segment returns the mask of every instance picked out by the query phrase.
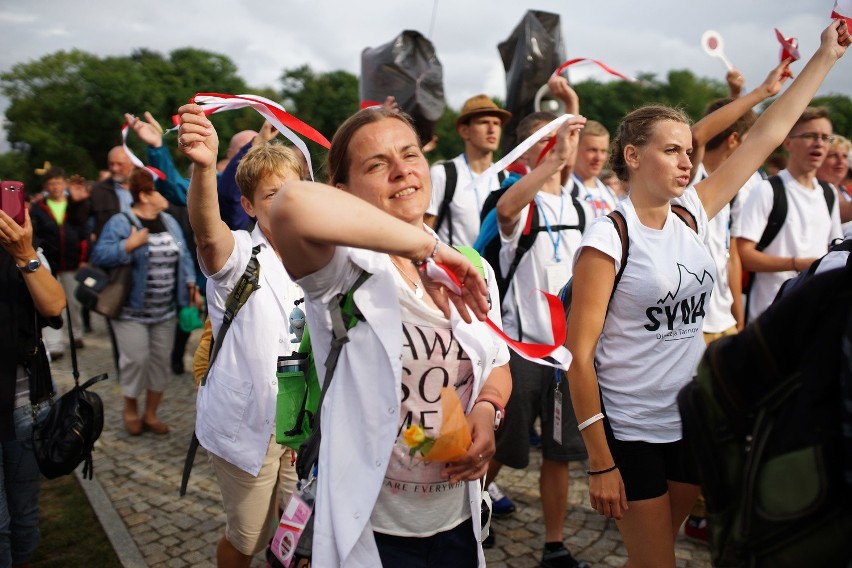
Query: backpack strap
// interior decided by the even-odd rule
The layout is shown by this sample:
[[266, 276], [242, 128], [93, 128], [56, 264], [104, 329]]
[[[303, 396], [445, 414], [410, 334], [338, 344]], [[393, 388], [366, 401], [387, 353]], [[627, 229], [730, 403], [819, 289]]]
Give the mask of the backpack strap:
[[[211, 351], [206, 372], [200, 382], [199, 387], [205, 386], [210, 371], [232, 322], [251, 294], [260, 287], [259, 281], [260, 267], [257, 257], [260, 250], [260, 245], [253, 247], [251, 256], [242, 275], [226, 299], [222, 324], [215, 338], [211, 344]], [[195, 431], [193, 431], [184, 464], [179, 492], [181, 497], [185, 494], [197, 450], [200, 445]]]
[[783, 182], [779, 176], [774, 175], [767, 178], [773, 190], [773, 201], [772, 208], [769, 214], [766, 227], [756, 246], [756, 250], [763, 251], [775, 238], [778, 234], [786, 218], [788, 207], [785, 187]]
[[622, 248], [621, 261], [619, 269], [615, 276], [613, 287], [610, 297], [611, 301], [616, 289], [625, 269], [629, 252], [629, 240], [628, 229], [626, 219], [621, 211], [615, 210], [606, 215], [612, 222], [621, 242]]
[[693, 232], [698, 233], [697, 225], [697, 221], [694, 215], [686, 208], [678, 204], [671, 204], [671, 209], [674, 214], [690, 228]]
[[256, 290], [260, 288], [259, 280], [260, 272], [260, 266], [256, 256], [260, 250], [260, 244], [252, 248], [252, 253], [244, 272], [226, 299], [222, 324], [215, 338], [208, 363], [207, 370], [199, 385], [204, 387], [210, 371], [226, 335], [234, 318], [247, 301], [250, 295]]
[[[526, 224], [519, 239], [514, 258], [504, 279], [506, 285], [501, 292], [501, 305], [503, 300], [514, 275], [522, 258], [529, 250], [533, 245], [539, 233], [547, 229], [540, 225], [539, 217], [537, 213], [535, 200], [530, 202], [528, 215]], [[586, 215], [581, 203], [572, 194], [571, 199], [577, 213], [578, 221], [577, 225], [555, 225], [551, 227], [551, 231], [578, 230], [581, 234], [585, 231], [586, 225]]]
[[363, 270], [350, 289], [346, 292], [338, 295], [329, 305], [329, 309], [332, 327], [332, 338], [331, 347], [325, 362], [326, 370], [317, 406], [317, 410], [312, 422], [312, 431], [307, 440], [303, 443], [297, 456], [296, 470], [301, 479], [306, 479], [318, 461], [321, 438], [321, 416], [324, 399], [333, 378], [338, 359], [344, 345], [349, 342], [348, 330], [352, 329], [358, 322], [364, 320], [364, 316], [354, 302], [354, 292], [372, 275]]
[[831, 184], [822, 180], [817, 180], [823, 191], [827, 206], [828, 206], [829, 215], [831, 215], [834, 205], [836, 197], [835, 191]]
[[446, 219], [448, 224], [449, 238], [449, 243], [452, 244], [453, 238], [452, 216], [450, 212], [450, 204], [454, 196], [458, 179], [457, 167], [453, 161], [449, 160], [442, 163], [445, 173], [446, 178], [445, 180], [444, 195], [438, 210], [434, 227], [436, 234]]

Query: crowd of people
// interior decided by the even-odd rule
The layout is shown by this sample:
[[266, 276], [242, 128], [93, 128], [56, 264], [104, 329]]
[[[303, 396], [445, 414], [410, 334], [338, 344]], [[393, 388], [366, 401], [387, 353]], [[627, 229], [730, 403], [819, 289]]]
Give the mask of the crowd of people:
[[[294, 451], [276, 442], [277, 363], [298, 342], [288, 319], [294, 306], [303, 302], [318, 369], [336, 337], [328, 306], [351, 291], [361, 322], [350, 331], [322, 405], [312, 560], [314, 566], [481, 566], [499, 534], [484, 530], [483, 502], [494, 516], [513, 514], [512, 488], [495, 483], [502, 467], [526, 468], [532, 445], [541, 445], [540, 495], [545, 531], [539, 565], [553, 568], [589, 566], [572, 553], [564, 532], [571, 461], [588, 463], [590, 507], [616, 521], [632, 566], [675, 566], [674, 539], [686, 520], [686, 534], [707, 541], [697, 475], [686, 461], [676, 394], [692, 378], [706, 343], [736, 333], [768, 307], [784, 282], [807, 268], [852, 228], [849, 140], [834, 134], [827, 110], [808, 106], [824, 78], [851, 41], [842, 18], [823, 31], [820, 47], [787, 88], [759, 117], [750, 109], [781, 91], [789, 76], [785, 60], [748, 94], [736, 69], [727, 74], [731, 97], [713, 102], [696, 125], [680, 110], [651, 104], [630, 112], [612, 135], [601, 123], [583, 116], [578, 96], [564, 77], [552, 76], [548, 85], [570, 116], [506, 168], [489, 175], [509, 113], [483, 94], [466, 100], [455, 124], [465, 152], [431, 167], [410, 117], [389, 105], [363, 109], [341, 124], [329, 146], [326, 183], [311, 182], [301, 152], [277, 142], [271, 124], [235, 135], [222, 162], [216, 129], [200, 105], [181, 106], [177, 147], [193, 163], [190, 177], [179, 173], [164, 143], [163, 130], [150, 114], [126, 116], [129, 128], [148, 146], [147, 162], [166, 175], [134, 167], [123, 145], [109, 150], [105, 180], [93, 183], [51, 167], [22, 224], [0, 211], [0, 253], [2, 354], [0, 566], [27, 564], [37, 543], [38, 470], [27, 441], [33, 420], [46, 411], [50, 392], [32, 392], [32, 376], [66, 351], [60, 322], [67, 298], [72, 329], [85, 330], [85, 311], [74, 298], [76, 270], [89, 264], [105, 269], [132, 266], [131, 288], [119, 315], [108, 321], [124, 404], [123, 426], [129, 436], [170, 432], [157, 414], [172, 372], [182, 373], [187, 334], [183, 310], [209, 312], [210, 332], [221, 343], [198, 391], [195, 433], [215, 473], [226, 521], [215, 559], [221, 567], [247, 566], [271, 541], [283, 506], [297, 487]], [[462, 457], [449, 463], [415, 459], [405, 434], [413, 425], [438, 438], [444, 410], [442, 395], [459, 398], [472, 440]], [[551, 345], [555, 340], [548, 304], [539, 291], [557, 294], [570, 279], [573, 297], [565, 344], [574, 358], [566, 373], [510, 350], [486, 320], [517, 342]], [[500, 254], [490, 265], [456, 249], [477, 243], [489, 199], [496, 215]], [[229, 295], [251, 265], [257, 268], [258, 285], [236, 318], [229, 317]], [[559, 119], [552, 113], [534, 112], [519, 120], [516, 137], [523, 141]], [[768, 158], [782, 145], [787, 164], [770, 171]], [[443, 267], [458, 287], [436, 277], [435, 266]]]

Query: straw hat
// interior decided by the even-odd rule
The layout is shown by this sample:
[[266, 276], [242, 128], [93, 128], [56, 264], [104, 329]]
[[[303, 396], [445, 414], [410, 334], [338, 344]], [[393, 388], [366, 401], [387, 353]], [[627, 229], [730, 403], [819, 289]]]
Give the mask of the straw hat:
[[512, 115], [510, 112], [500, 108], [485, 94], [481, 94], [468, 99], [464, 104], [460, 113], [455, 122], [456, 127], [467, 122], [475, 116], [482, 115], [489, 115], [499, 117], [503, 126], [510, 120]]

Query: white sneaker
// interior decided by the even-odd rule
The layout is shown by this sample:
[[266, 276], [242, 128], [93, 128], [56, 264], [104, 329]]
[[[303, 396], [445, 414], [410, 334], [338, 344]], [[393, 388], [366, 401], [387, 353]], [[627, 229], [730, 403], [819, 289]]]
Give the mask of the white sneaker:
[[493, 503], [506, 497], [505, 495], [495, 482], [492, 482], [488, 485], [487, 490], [490, 495]]

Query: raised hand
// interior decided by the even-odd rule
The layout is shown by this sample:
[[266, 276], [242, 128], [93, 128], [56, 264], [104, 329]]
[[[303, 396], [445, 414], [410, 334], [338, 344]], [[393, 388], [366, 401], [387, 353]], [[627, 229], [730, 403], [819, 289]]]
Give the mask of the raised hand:
[[449, 302], [453, 303], [463, 320], [468, 323], [472, 321], [470, 310], [479, 321], [485, 321], [489, 308], [488, 289], [484, 279], [479, 272], [466, 257], [451, 247], [442, 244], [438, 248], [434, 260], [451, 271], [461, 284], [461, 294], [457, 294], [440, 283], [429, 278], [425, 270], [421, 270], [421, 277], [426, 291], [431, 297], [437, 307], [444, 313], [445, 317], [449, 317]]
[[779, 64], [769, 73], [764, 81], [756, 90], [761, 91], [763, 98], [768, 98], [778, 94], [786, 81], [792, 76], [789, 72], [789, 66], [791, 59], [787, 58]]
[[180, 117], [178, 144], [181, 151], [198, 166], [215, 168], [218, 154], [218, 136], [212, 124], [206, 116], [200, 106], [191, 103], [182, 106], [177, 110]]
[[145, 119], [143, 122], [140, 118], [125, 112], [125, 118], [129, 126], [144, 143], [157, 149], [162, 146], [163, 129], [150, 112], [145, 111], [144, 115]]
[[745, 84], [745, 80], [744, 77], [740, 71], [736, 69], [730, 69], [726, 75], [726, 79], [729, 89], [730, 98], [738, 98], [742, 92]]
[[821, 41], [820, 50], [825, 50], [831, 53], [838, 59], [843, 56], [852, 39], [845, 19], [841, 18], [833, 21], [821, 34]]
[[268, 121], [264, 121], [264, 123], [256, 136], [252, 139], [252, 146], [255, 147], [267, 143], [275, 138], [280, 132]]

